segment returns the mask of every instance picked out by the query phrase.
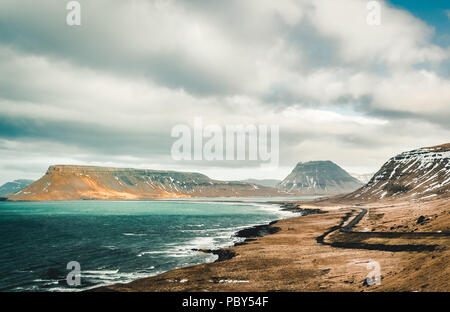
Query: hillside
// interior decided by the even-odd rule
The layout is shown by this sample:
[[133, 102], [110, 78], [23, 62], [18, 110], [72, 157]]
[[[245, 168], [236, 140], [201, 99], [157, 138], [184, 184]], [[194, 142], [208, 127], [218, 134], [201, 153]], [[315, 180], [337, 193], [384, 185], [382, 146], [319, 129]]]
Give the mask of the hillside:
[[331, 161], [312, 161], [304, 163], [298, 163], [291, 173], [277, 186], [278, 189], [284, 191], [291, 192], [302, 195], [334, 195], [348, 193], [357, 189], [363, 185], [360, 181], [350, 175], [343, 169]]
[[211, 179], [201, 173], [194, 173], [140, 169], [132, 169], [86, 166], [59, 165], [50, 166], [44, 176], [29, 186], [8, 198], [10, 200], [67, 200], [90, 199], [133, 199], [170, 198], [230, 196], [275, 196], [281, 194], [278, 190], [249, 183], [229, 181], [220, 181]]
[[15, 193], [19, 191], [28, 186], [34, 182], [33, 180], [21, 179], [17, 180], [15, 180], [11, 182], [8, 182], [0, 186], [0, 195], [10, 194]]
[[364, 187], [347, 196], [348, 199], [369, 200], [379, 200], [385, 198], [408, 198], [412, 199], [425, 198], [449, 197], [450, 191], [450, 143], [437, 146], [422, 148], [402, 153], [388, 160]]

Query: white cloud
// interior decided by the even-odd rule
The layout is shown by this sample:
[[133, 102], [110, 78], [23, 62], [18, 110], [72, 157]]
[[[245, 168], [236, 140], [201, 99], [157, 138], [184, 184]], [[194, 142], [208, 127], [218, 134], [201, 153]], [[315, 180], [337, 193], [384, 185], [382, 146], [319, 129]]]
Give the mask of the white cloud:
[[[82, 26], [78, 29], [64, 25], [65, 8], [57, 1], [43, 0], [38, 11], [30, 0], [19, 7], [14, 0], [5, 0], [0, 3], [0, 19], [8, 21], [8, 28], [0, 29], [0, 122], [0, 129], [5, 129], [3, 135], [9, 143], [1, 148], [12, 155], [8, 160], [29, 163], [30, 159], [19, 151], [25, 149], [42, 161], [72, 160], [82, 162], [142, 166], [148, 165], [175, 168], [180, 165], [169, 159], [170, 129], [176, 123], [192, 123], [194, 116], [202, 116], [207, 123], [226, 124], [249, 123], [279, 124], [281, 128], [281, 152], [282, 172], [300, 160], [331, 159], [346, 167], [374, 169], [395, 152], [419, 146], [441, 143], [449, 137], [450, 99], [450, 81], [433, 70], [443, 61], [449, 61], [450, 49], [433, 44], [433, 28], [405, 11], [392, 8], [382, 0], [382, 24], [376, 28], [366, 25], [366, 0], [327, 1], [289, 0], [276, 1], [262, 0], [212, 2], [196, 1], [150, 1], [136, 0], [132, 2], [82, 1]], [[234, 172], [219, 165], [209, 170], [219, 176], [241, 177], [255, 168], [238, 168]], [[204, 170], [210, 164], [194, 164], [190, 170]], [[53, 158], [53, 144], [62, 152]], [[65, 139], [63, 129], [75, 137]], [[53, 135], [50, 126], [63, 134]], [[115, 138], [119, 147], [112, 147]]]
[[339, 41], [338, 52], [344, 61], [352, 63], [356, 62], [360, 65], [375, 63], [385, 63], [392, 66], [402, 66], [429, 61], [434, 62], [443, 60], [449, 57], [449, 53], [437, 46], [431, 44], [430, 40], [433, 34], [433, 29], [422, 21], [414, 17], [408, 12], [390, 7], [383, 1], [378, 1], [381, 5], [381, 26], [374, 27], [367, 24], [366, 19], [368, 12], [366, 5], [367, 1], [355, 0], [337, 1], [317, 0], [314, 9], [309, 17], [320, 32]]

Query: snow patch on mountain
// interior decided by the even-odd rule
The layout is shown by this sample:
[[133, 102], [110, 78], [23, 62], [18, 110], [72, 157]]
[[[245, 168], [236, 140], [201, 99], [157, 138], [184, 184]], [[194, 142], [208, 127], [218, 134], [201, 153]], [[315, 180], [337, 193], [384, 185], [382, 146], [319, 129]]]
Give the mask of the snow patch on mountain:
[[370, 199], [372, 200], [395, 197], [422, 198], [431, 198], [437, 196], [449, 196], [450, 190], [450, 143], [438, 146], [418, 149], [410, 151], [404, 152], [389, 159], [364, 187], [347, 196], [356, 199]]
[[331, 161], [312, 161], [304, 163], [298, 163], [291, 173], [281, 182], [277, 185], [278, 189], [288, 192], [304, 195], [332, 195], [348, 193], [353, 191], [363, 185], [363, 183], [353, 177], [340, 167]]

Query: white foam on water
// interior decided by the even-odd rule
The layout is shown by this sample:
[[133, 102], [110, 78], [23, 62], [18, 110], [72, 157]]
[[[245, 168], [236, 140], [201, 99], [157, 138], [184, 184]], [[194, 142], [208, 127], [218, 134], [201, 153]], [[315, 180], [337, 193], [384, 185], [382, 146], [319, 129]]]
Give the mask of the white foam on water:
[[[197, 237], [181, 245], [175, 247], [166, 252], [181, 256], [184, 254], [191, 255], [193, 250], [198, 249], [202, 249], [211, 250], [230, 247], [234, 245], [235, 243], [244, 241], [246, 239], [244, 238], [234, 236], [238, 231], [244, 229], [259, 225], [266, 224], [275, 219], [282, 219], [292, 217], [301, 216], [301, 213], [294, 213], [290, 211], [282, 211], [279, 204], [251, 203], [246, 202], [244, 203], [229, 203], [235, 205], [240, 205], [256, 207], [258, 210], [262, 210], [270, 213], [273, 216], [268, 216], [266, 222], [242, 225], [244, 226], [222, 227], [209, 229], [189, 230], [182, 230], [182, 232], [197, 232], [200, 234], [208, 234], [208, 236]], [[218, 223], [216, 226], [220, 226]]]
[[82, 271], [82, 274], [86, 275], [105, 274], [114, 274], [119, 272], [118, 268], [117, 270], [92, 270]]
[[[202, 263], [209, 263], [217, 260], [218, 256], [211, 253], [205, 253], [201, 259], [194, 262], [189, 258], [199, 254], [198, 249], [202, 249], [211, 250], [230, 247], [236, 243], [244, 241], [245, 238], [236, 237], [236, 233], [240, 230], [267, 223], [276, 219], [281, 219], [302, 215], [299, 213], [293, 213], [289, 211], [282, 211], [279, 205], [260, 203], [246, 203], [228, 203], [231, 205], [241, 205], [254, 207], [256, 210], [269, 212], [266, 219], [263, 214], [260, 223], [247, 224], [242, 226], [224, 227], [220, 224], [216, 224], [217, 228], [213, 228], [201, 229], [206, 225], [202, 224], [190, 224], [186, 226], [192, 229], [180, 231], [184, 232], [198, 233], [198, 236], [191, 239], [183, 243], [169, 243], [164, 246], [168, 248], [164, 250], [150, 250], [141, 252], [136, 255], [140, 257], [148, 255], [165, 255], [171, 258], [186, 258], [186, 261], [181, 260], [179, 267]], [[164, 271], [155, 270], [153, 273], [148, 270], [154, 270], [155, 266], [151, 266], [143, 269], [147, 272], [127, 273], [116, 270], [92, 270], [82, 271], [82, 283], [84, 278], [91, 284], [95, 284], [88, 287], [81, 287], [74, 288], [57, 286], [49, 289], [51, 291], [80, 291], [98, 287], [110, 285], [118, 283], [127, 283], [139, 279], [154, 276], [163, 273]], [[122, 235], [138, 237], [148, 235], [143, 233], [122, 233]], [[225, 283], [245, 283], [249, 281], [224, 280]], [[102, 246], [112, 250], [117, 249], [117, 246]]]
[[115, 250], [120, 249], [118, 247], [114, 246], [101, 246], [104, 248], [112, 250]]
[[136, 256], [141, 257], [146, 255], [157, 254], [168, 255], [168, 256], [177, 258], [180, 257], [186, 257], [194, 254], [195, 252], [192, 250], [184, 250], [180, 248], [174, 248], [172, 249], [156, 251], [149, 251], [141, 252]]
[[290, 218], [293, 217], [300, 216], [303, 214], [299, 212], [294, 212], [290, 211], [282, 210], [280, 205], [276, 204], [253, 203], [248, 203], [247, 205], [251, 205], [257, 207], [257, 209], [275, 214], [277, 218], [282, 219]]
[[43, 282], [49, 284], [58, 284], [58, 281], [53, 280], [49, 279], [34, 279], [33, 282], [38, 282], [42, 283]]
[[[131, 273], [119, 272], [119, 270], [90, 270], [88, 271], [81, 271], [81, 286], [83, 286], [83, 280], [87, 281], [86, 280], [90, 283], [97, 283], [93, 286], [72, 288], [68, 287], [67, 288], [59, 286], [57, 287], [49, 288], [49, 291], [56, 292], [62, 291], [63, 292], [71, 292], [82, 291], [103, 286], [106, 286], [118, 283], [127, 283], [139, 279], [154, 276], [162, 273], [162, 271], [156, 271], [153, 273], [145, 272], [135, 273]], [[154, 269], [153, 266], [148, 269]], [[32, 287], [38, 287], [37, 285]]]

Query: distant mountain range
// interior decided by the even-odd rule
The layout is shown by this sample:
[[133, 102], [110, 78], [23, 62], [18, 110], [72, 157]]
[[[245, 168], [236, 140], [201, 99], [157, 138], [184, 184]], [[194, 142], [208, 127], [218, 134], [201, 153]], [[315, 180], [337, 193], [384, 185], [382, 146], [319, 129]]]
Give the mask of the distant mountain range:
[[370, 200], [379, 200], [385, 198], [408, 198], [413, 199], [422, 198], [449, 197], [450, 193], [450, 143], [437, 146], [418, 149], [402, 153], [388, 160], [364, 187], [346, 196], [347, 199]]
[[375, 174], [373, 173], [362, 174], [350, 173], [351, 177], [352, 176], [363, 183], [364, 184], [368, 183], [373, 176]]
[[3, 195], [15, 193], [23, 189], [28, 186], [34, 182], [33, 180], [23, 179], [18, 179], [20, 180], [15, 180], [11, 182], [8, 182], [0, 186], [0, 195]]
[[376, 174], [365, 184], [331, 161], [312, 161], [298, 164], [284, 180], [268, 179], [250, 179], [243, 181], [223, 181], [211, 179], [205, 175], [198, 173], [155, 170], [65, 165], [50, 166], [44, 176], [35, 182], [28, 180], [18, 180], [7, 183], [0, 187], [0, 195], [5, 195], [10, 200], [66, 200], [89, 199], [120, 199], [129, 200], [167, 198], [272, 196], [305, 195], [342, 195], [335, 198], [357, 201], [366, 201], [393, 198], [407, 198], [411, 199], [449, 197], [450, 189], [450, 143], [437, 146], [424, 148], [402, 153], [388, 160]]
[[246, 180], [242, 180], [242, 182], [244, 182], [258, 185], [275, 188], [281, 181], [282, 180], [274, 179], [248, 179]]
[[290, 174], [282, 181], [275, 179], [249, 179], [242, 181], [221, 181], [211, 179], [205, 175], [199, 173], [138, 169], [66, 165], [60, 165], [50, 166], [44, 176], [35, 182], [29, 180], [27, 184], [12, 183], [7, 185], [11, 187], [3, 194], [10, 194], [8, 200], [67, 200], [90, 199], [132, 199], [130, 200], [161, 198], [218, 197], [280, 196], [299, 195], [331, 195], [349, 193], [360, 187], [362, 183], [352, 177], [344, 170], [330, 161], [315, 161], [306, 163], [299, 163]]
[[276, 186], [279, 190], [302, 195], [334, 195], [348, 193], [353, 191], [361, 187], [363, 183], [353, 177], [340, 167], [331, 161], [312, 161], [303, 163], [300, 161], [288, 176]]
[[57, 165], [50, 166], [44, 176], [24, 189], [13, 195], [8, 196], [8, 200], [67, 200], [90, 199], [126, 199], [130, 200], [160, 198], [216, 197], [263, 196], [279, 196], [284, 194], [276, 189], [250, 183], [235, 181], [221, 181], [211, 179], [205, 175], [198, 173], [137, 169], [133, 169], [87, 166]]

